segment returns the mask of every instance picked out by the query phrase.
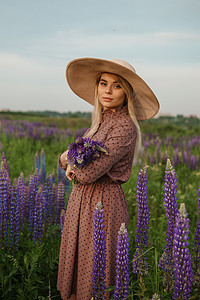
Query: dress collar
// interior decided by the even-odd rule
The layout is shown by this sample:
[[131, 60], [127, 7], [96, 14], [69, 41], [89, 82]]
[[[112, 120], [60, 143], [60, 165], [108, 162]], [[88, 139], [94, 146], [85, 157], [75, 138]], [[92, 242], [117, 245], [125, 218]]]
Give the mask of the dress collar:
[[109, 109], [103, 111], [102, 114], [102, 119], [104, 120], [109, 119], [115, 117], [120, 117], [128, 114], [128, 109], [127, 105], [123, 105], [122, 107], [118, 107], [117, 106], [116, 111], [113, 111]]

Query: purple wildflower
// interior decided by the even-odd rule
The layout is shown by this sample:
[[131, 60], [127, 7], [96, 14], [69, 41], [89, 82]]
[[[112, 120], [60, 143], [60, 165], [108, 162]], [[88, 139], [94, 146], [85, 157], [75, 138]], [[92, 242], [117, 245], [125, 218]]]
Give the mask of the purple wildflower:
[[58, 184], [57, 197], [56, 209], [57, 217], [57, 221], [60, 217], [61, 212], [63, 209], [64, 211], [66, 206], [65, 201], [65, 191], [64, 184], [65, 183], [61, 182]]
[[52, 192], [53, 180], [51, 175], [49, 175], [46, 179], [46, 180], [44, 184], [44, 192], [43, 190], [44, 198], [44, 211], [45, 227], [49, 226], [48, 225], [53, 223], [53, 217], [54, 205], [53, 201]]
[[57, 209], [57, 184], [56, 186], [55, 181], [52, 186], [52, 198], [53, 204], [55, 208], [54, 215], [54, 221], [57, 223], [59, 223], [59, 220], [60, 216], [58, 216]]
[[87, 138], [78, 137], [75, 141], [75, 143], [71, 143], [68, 148], [69, 152], [68, 150], [67, 158], [69, 165], [73, 167], [79, 168], [89, 163], [94, 160], [100, 156], [100, 152], [104, 152], [105, 154], [109, 154], [108, 153], [103, 143], [96, 141], [91, 140]]
[[116, 258], [116, 269], [115, 286], [114, 295], [113, 299], [117, 300], [118, 299], [126, 299], [128, 298], [129, 278], [130, 280], [129, 269], [129, 241], [128, 232], [125, 226], [125, 223], [122, 223], [120, 229], [118, 233], [117, 249]]
[[0, 169], [0, 246], [4, 246], [7, 242], [8, 229], [9, 219], [9, 181], [7, 175], [7, 173], [2, 169]]
[[28, 217], [29, 221], [29, 225], [28, 227], [31, 234], [32, 234], [34, 213], [35, 205], [35, 200], [36, 196], [39, 186], [39, 182], [40, 178], [39, 177], [38, 170], [36, 170], [36, 172], [32, 175], [30, 176], [29, 181], [29, 195], [28, 208], [28, 212], [29, 216]]
[[173, 168], [169, 159], [168, 158], [165, 172], [164, 195], [164, 204], [167, 220], [168, 218], [168, 227], [166, 233], [166, 243], [164, 252], [160, 259], [159, 263], [159, 267], [162, 268], [165, 273], [164, 276], [164, 285], [166, 288], [166, 290], [171, 290], [173, 286], [173, 278], [174, 280], [173, 271], [173, 242], [175, 222], [175, 219], [178, 213], [178, 206], [176, 196], [177, 182], [175, 170]]
[[62, 169], [59, 164], [59, 158], [57, 161], [57, 178], [58, 184], [62, 181], [64, 176], [66, 177], [65, 174], [65, 170]]
[[37, 170], [37, 168], [39, 172], [39, 158], [38, 151], [37, 151], [35, 155], [35, 170]]
[[176, 166], [179, 162], [180, 161], [178, 149], [177, 147], [174, 151], [174, 154], [172, 159], [173, 161], [173, 165]]
[[17, 187], [18, 191], [19, 201], [19, 207], [20, 223], [20, 230], [23, 230], [25, 217], [25, 186], [24, 174], [22, 173], [21, 173], [19, 178], [18, 179]]
[[142, 169], [141, 169], [138, 175], [137, 188], [137, 206], [138, 210], [137, 215], [137, 221], [136, 238], [135, 242], [136, 246], [136, 251], [133, 258], [133, 272], [141, 275], [146, 274], [148, 269], [147, 258], [145, 255], [147, 244], [148, 225], [149, 223], [149, 210], [147, 196], [147, 172], [148, 166], [146, 166]]
[[198, 199], [197, 197], [198, 205], [198, 212], [199, 216], [197, 225], [195, 234], [194, 243], [194, 249], [193, 264], [194, 272], [195, 270], [194, 277], [194, 285], [198, 287], [199, 289], [200, 285], [200, 187], [199, 185], [198, 194]]
[[184, 150], [182, 153], [183, 161], [184, 164], [187, 164], [188, 162], [188, 155], [187, 151]]
[[10, 245], [11, 247], [15, 247], [17, 248], [19, 242], [20, 228], [20, 216], [19, 211], [20, 213], [19, 196], [17, 186], [17, 180], [15, 179], [12, 187], [11, 188], [11, 196], [10, 215]]
[[44, 201], [43, 186], [41, 185], [37, 192], [35, 200], [34, 212], [33, 221], [33, 238], [35, 242], [38, 241], [40, 245], [41, 244], [43, 232], [43, 222], [44, 224], [43, 215], [43, 205]]
[[63, 181], [62, 183], [61, 181], [58, 185], [57, 191], [55, 191], [56, 193], [56, 215], [57, 215], [56, 219], [59, 220], [60, 220], [60, 214], [62, 210], [66, 208], [65, 197], [65, 189]]
[[70, 180], [66, 177], [65, 173], [67, 172], [61, 168], [60, 169], [59, 161], [58, 159], [57, 164], [57, 173], [58, 185], [61, 182], [63, 182], [65, 186], [65, 189], [66, 193], [70, 193]]
[[185, 208], [185, 204], [181, 202], [179, 213], [176, 217], [176, 220], [174, 233], [173, 250], [174, 272], [175, 276], [174, 285], [173, 299], [187, 299], [190, 297], [190, 293], [192, 285], [193, 277], [192, 266], [191, 255], [188, 248], [189, 244], [188, 242], [189, 236], [189, 219], [187, 218], [187, 214]]
[[41, 183], [44, 183], [46, 179], [46, 172], [45, 157], [45, 153], [43, 148], [42, 147], [40, 159], [41, 169]]
[[93, 241], [94, 245], [93, 264], [93, 279], [92, 277], [95, 300], [96, 299], [105, 299], [105, 281], [106, 273], [105, 275], [106, 263], [106, 244], [105, 239], [104, 224], [104, 213], [101, 202], [98, 202], [98, 203], [95, 208], [94, 214], [93, 225]]
[[10, 168], [5, 156], [4, 152], [3, 151], [1, 158], [1, 168], [5, 170], [7, 172], [7, 176], [10, 177]]

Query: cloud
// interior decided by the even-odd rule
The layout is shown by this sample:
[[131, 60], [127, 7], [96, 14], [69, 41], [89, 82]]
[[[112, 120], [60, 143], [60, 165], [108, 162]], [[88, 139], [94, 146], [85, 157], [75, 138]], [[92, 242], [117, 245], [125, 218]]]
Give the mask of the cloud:
[[79, 30], [59, 31], [56, 34], [33, 41], [27, 51], [34, 57], [41, 57], [48, 59], [64, 61], [69, 61], [71, 58], [89, 56], [109, 58], [114, 57], [128, 58], [132, 56], [140, 60], [145, 58], [147, 60], [159, 60], [171, 59], [183, 62], [188, 60], [191, 61], [195, 61], [195, 59], [199, 59], [199, 51], [196, 50], [200, 47], [200, 33], [176, 32], [170, 32], [124, 33], [116, 31], [109, 33], [97, 33], [99, 34], [87, 33], [84, 29]]
[[166, 39], [164, 40], [173, 41], [175, 39], [180, 41], [185, 40], [183, 41], [196, 40], [200, 40], [200, 35], [199, 33], [195, 33], [179, 32], [158, 32], [154, 34], [156, 37]]
[[[74, 95], [67, 86], [65, 76], [65, 62], [56, 64], [50, 60], [33, 59], [17, 55], [13, 53], [8, 54], [0, 52], [0, 109], [7, 107], [12, 110], [45, 110], [68, 111], [91, 111], [92, 107], [84, 101]], [[168, 64], [152, 63], [148, 63], [145, 61], [138, 61], [136, 66], [132, 57], [129, 62], [136, 68], [136, 72], [147, 82], [157, 96], [161, 104], [161, 113], [184, 114], [197, 114], [200, 118], [199, 105], [199, 95], [200, 93], [199, 84], [200, 64], [185, 64], [175, 65], [172, 63]]]
[[189, 115], [196, 115], [200, 118], [199, 104], [199, 100], [200, 91], [199, 84], [200, 64], [192, 65], [171, 65], [165, 66], [153, 64], [142, 64], [142, 63], [138, 65], [138, 72], [141, 77], [148, 83], [157, 96], [160, 102], [161, 106], [160, 113], [169, 113], [174, 115], [178, 114]]
[[[61, 67], [49, 61], [39, 59], [32, 59], [17, 55], [14, 53], [0, 53], [0, 109], [7, 108], [11, 110], [20, 110], [24, 111], [31, 110], [47, 110], [64, 111], [91, 110], [91, 106], [75, 96], [73, 94], [67, 86], [65, 76], [65, 64]], [[75, 100], [77, 105], [73, 105]]]

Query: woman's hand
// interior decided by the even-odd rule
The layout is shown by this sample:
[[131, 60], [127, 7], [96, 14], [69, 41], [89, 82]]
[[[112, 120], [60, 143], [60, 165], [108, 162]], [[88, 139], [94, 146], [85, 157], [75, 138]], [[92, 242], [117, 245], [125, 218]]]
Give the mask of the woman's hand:
[[67, 163], [68, 165], [67, 160], [67, 154], [69, 150], [68, 150], [63, 153], [62, 154], [60, 157], [60, 161], [63, 167], [67, 167]]
[[65, 176], [66, 174], [66, 176], [71, 182], [73, 174], [75, 173], [73, 169], [68, 165], [66, 171]]

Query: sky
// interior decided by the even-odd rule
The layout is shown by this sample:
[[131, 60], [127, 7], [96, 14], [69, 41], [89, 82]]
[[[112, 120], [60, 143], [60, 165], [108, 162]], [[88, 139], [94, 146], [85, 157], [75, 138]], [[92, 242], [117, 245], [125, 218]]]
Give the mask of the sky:
[[66, 65], [70, 60], [81, 57], [94, 57], [106, 59], [118, 58], [128, 61], [135, 68], [138, 75], [142, 77], [155, 93], [160, 103], [160, 114], [182, 115], [196, 115], [200, 118], [200, 49], [200, 0], [125, 0], [121, 1], [115, 0], [100, 1], [92, 0], [16, 0], [0, 0], [0, 110], [5, 109], [17, 111], [27, 111], [31, 110], [38, 111], [49, 110], [61, 112], [92, 111], [93, 107], [83, 100], [77, 97], [68, 87], [65, 76]]

